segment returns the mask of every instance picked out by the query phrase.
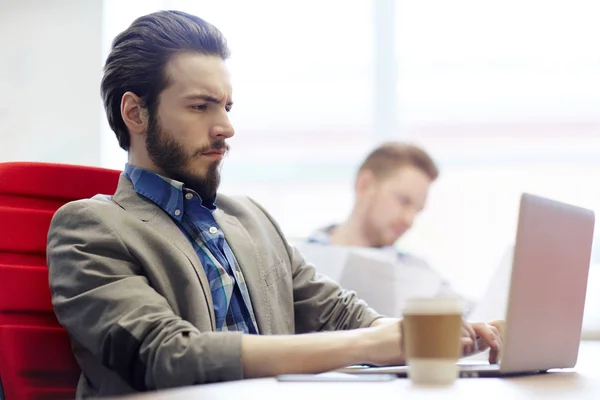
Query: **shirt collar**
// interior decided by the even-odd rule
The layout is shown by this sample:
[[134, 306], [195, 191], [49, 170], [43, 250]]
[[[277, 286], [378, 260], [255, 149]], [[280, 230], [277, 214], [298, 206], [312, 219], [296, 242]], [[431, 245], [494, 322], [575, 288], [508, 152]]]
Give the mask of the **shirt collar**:
[[[122, 174], [131, 181], [136, 192], [152, 201], [167, 213], [174, 219], [181, 222], [184, 212], [184, 194], [190, 192], [194, 193], [191, 189], [187, 189], [182, 182], [168, 178], [146, 169], [127, 163]], [[211, 211], [215, 209], [215, 197], [207, 202], [202, 201], [203, 205]]]
[[316, 243], [326, 245], [331, 245], [331, 232], [336, 225], [330, 225], [319, 229], [310, 234], [307, 239], [308, 243]]
[[[309, 243], [313, 243], [325, 245], [332, 245], [331, 240], [331, 233], [337, 225], [333, 224], [321, 228], [315, 231], [308, 236], [307, 240]], [[394, 245], [389, 245], [391, 246], [387, 246], [376, 248], [385, 251], [391, 251], [397, 253], [398, 257], [402, 258], [407, 254], [397, 249]]]

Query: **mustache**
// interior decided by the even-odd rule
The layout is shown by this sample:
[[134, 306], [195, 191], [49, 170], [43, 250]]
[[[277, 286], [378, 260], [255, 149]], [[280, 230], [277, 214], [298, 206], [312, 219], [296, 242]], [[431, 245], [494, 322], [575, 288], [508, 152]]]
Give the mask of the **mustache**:
[[196, 151], [193, 156], [194, 157], [202, 155], [204, 153], [214, 150], [218, 150], [225, 149], [225, 154], [227, 154], [230, 150], [230, 145], [224, 142], [226, 141], [223, 140], [218, 140], [213, 142], [208, 145], [204, 146]]

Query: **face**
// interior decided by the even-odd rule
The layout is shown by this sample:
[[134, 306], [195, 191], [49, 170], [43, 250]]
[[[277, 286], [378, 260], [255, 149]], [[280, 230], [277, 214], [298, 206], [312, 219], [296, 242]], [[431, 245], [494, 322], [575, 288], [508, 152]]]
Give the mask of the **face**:
[[218, 57], [184, 53], [173, 57], [166, 66], [166, 71], [169, 81], [167, 88], [160, 94], [158, 108], [155, 113], [148, 115], [148, 126], [145, 139], [145, 149], [149, 158], [159, 173], [182, 182], [188, 187], [196, 191], [204, 199], [209, 199], [215, 196], [220, 182], [220, 164], [229, 147], [225, 141], [235, 133], [227, 115], [232, 106], [232, 90], [229, 76], [223, 60]]
[[393, 245], [400, 236], [410, 229], [416, 217], [425, 207], [431, 180], [423, 171], [411, 166], [402, 166], [392, 175], [379, 179], [373, 178], [367, 185], [361, 196], [365, 212], [362, 222], [364, 234], [371, 242], [371, 246], [378, 247]]

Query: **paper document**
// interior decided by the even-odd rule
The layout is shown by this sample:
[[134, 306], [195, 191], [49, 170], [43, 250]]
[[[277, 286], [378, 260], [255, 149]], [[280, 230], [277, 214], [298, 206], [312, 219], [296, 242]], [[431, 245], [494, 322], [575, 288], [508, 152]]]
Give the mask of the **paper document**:
[[474, 321], [489, 321], [501, 319], [505, 319], [510, 286], [514, 248], [511, 246], [504, 255], [491, 280], [489, 281], [487, 289], [477, 305], [469, 315], [469, 320]]
[[439, 275], [423, 263], [410, 264], [410, 260], [402, 262], [395, 251], [357, 247], [329, 246], [316, 243], [307, 243], [297, 243], [297, 247], [302, 253], [307, 261], [315, 265], [317, 272], [327, 276], [339, 283], [343, 288], [354, 291], [373, 308], [381, 314], [392, 317], [401, 317], [407, 299], [414, 297], [435, 297], [439, 292], [443, 283]]

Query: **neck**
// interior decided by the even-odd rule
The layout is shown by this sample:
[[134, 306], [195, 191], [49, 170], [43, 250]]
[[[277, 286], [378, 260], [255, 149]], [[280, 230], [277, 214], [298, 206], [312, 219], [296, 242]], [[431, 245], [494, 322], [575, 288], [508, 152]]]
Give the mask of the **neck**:
[[150, 159], [147, 154], [139, 155], [134, 153], [130, 151], [128, 154], [128, 163], [137, 167], [143, 168], [145, 169], [159, 174], [165, 176], [165, 172], [156, 166]]
[[330, 236], [331, 243], [336, 245], [347, 246], [370, 247], [371, 244], [363, 229], [362, 219], [356, 209], [355, 209], [347, 220], [333, 229]]

